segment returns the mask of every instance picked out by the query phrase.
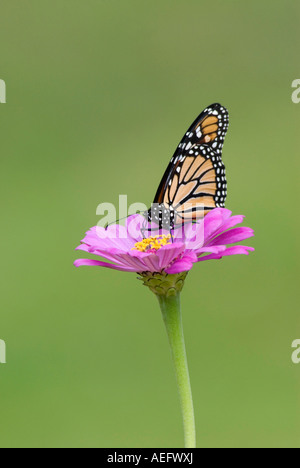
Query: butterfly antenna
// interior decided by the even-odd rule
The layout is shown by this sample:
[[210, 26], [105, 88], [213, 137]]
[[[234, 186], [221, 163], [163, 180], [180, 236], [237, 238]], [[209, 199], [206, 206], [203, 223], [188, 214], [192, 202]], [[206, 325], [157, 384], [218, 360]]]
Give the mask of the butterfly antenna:
[[108, 227], [114, 224], [117, 224], [118, 222], [128, 218], [128, 216], [122, 218], [115, 220], [116, 221], [110, 223], [106, 223], [105, 228], [106, 231]]
[[[106, 231], [107, 229], [110, 225], [117, 224], [118, 222], [128, 218], [130, 216], [125, 216], [125, 217], [118, 219], [111, 223], [106, 223], [105, 228]], [[135, 213], [133, 214], [142, 214], [139, 212]]]

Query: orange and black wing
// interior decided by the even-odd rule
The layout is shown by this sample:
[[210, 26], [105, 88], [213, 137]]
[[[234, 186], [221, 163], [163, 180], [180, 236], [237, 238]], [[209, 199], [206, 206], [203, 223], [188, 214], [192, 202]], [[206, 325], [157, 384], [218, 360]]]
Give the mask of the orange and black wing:
[[179, 145], [165, 173], [155, 196], [154, 203], [163, 204], [168, 210], [171, 206], [182, 220], [194, 220], [216, 207], [224, 207], [227, 193], [227, 185], [225, 173], [225, 167], [222, 161], [222, 149], [229, 122], [227, 109], [219, 104], [213, 104], [203, 111], [187, 132]]

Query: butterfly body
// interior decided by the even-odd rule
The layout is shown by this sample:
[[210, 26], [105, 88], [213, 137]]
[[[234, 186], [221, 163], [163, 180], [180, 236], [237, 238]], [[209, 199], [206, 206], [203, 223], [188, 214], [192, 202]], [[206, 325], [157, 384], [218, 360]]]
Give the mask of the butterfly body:
[[152, 206], [144, 215], [146, 221], [157, 224], [159, 229], [171, 230], [185, 222], [194, 222], [201, 218], [211, 210], [217, 207], [224, 207], [227, 193], [227, 185], [224, 165], [222, 161], [222, 149], [229, 122], [228, 110], [219, 104], [212, 104], [201, 113], [186, 133], [177, 148], [167, 168], [156, 193]]

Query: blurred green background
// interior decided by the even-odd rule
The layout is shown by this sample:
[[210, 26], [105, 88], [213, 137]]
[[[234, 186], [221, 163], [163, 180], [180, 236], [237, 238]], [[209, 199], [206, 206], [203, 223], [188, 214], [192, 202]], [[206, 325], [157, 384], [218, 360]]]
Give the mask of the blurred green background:
[[299, 298], [299, 139], [298, 134], [300, 106], [291, 102], [291, 82], [300, 76], [298, 55], [300, 6], [296, 1], [208, 1], [72, 0], [2, 0], [0, 24], [0, 78], [7, 82], [7, 104], [0, 104], [1, 172], [1, 297], [0, 338], [7, 342], [7, 365], [0, 365], [0, 447], [182, 447], [183, 437], [178, 398], [166, 336], [156, 299], [132, 275], [94, 268], [75, 269], [72, 264], [79, 255], [73, 251], [87, 229], [97, 223], [96, 206], [102, 202], [118, 203], [118, 194], [128, 194], [129, 203], [140, 201], [150, 205], [161, 176], [184, 131], [202, 109], [218, 100], [230, 110], [230, 127], [222, 155], [227, 168], [229, 191], [227, 206], [236, 214], [246, 214], [246, 225], [253, 227], [257, 236], [245, 243], [256, 248], [255, 254], [199, 264], [191, 271], [182, 296], [184, 323], [197, 422], [199, 447], [300, 447], [300, 367], [291, 362], [291, 342], [300, 337]]

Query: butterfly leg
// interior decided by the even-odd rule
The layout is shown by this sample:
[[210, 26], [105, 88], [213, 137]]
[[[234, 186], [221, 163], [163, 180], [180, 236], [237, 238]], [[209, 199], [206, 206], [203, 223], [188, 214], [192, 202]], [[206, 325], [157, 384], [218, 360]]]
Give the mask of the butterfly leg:
[[145, 233], [147, 229], [147, 220], [148, 219], [144, 218], [142, 227], [141, 228], [141, 233], [143, 237], [144, 240], [145, 238]]

